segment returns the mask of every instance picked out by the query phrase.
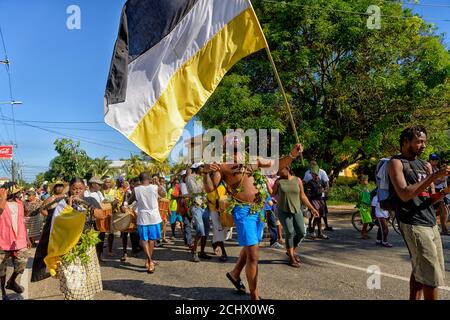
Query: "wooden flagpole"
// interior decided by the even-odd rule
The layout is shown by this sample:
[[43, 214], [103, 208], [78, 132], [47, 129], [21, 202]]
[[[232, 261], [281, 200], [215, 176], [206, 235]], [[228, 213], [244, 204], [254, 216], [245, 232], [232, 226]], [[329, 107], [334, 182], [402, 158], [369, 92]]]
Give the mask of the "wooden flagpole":
[[[251, 0], [247, 0], [255, 16], [262, 35], [265, 43], [265, 48], [268, 56], [279, 87], [283, 96], [288, 112], [290, 120], [291, 125], [294, 132], [295, 138], [297, 143], [300, 143], [295, 123], [293, 117], [291, 108], [289, 102], [283, 86], [277, 69], [275, 64], [270, 50], [269, 45], [265, 36], [261, 25], [252, 5]], [[301, 152], [300, 156], [303, 165], [303, 154]]]

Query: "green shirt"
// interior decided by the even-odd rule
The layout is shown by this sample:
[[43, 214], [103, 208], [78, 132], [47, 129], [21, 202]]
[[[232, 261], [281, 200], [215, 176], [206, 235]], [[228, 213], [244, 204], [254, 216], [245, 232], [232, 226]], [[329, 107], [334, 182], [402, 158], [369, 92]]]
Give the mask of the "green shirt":
[[290, 180], [286, 179], [282, 179], [278, 180], [278, 193], [277, 191], [278, 199], [278, 206], [282, 211], [296, 214], [297, 213], [301, 213], [300, 190], [298, 183], [298, 177], [294, 177]]
[[172, 195], [174, 191], [174, 188], [170, 188], [168, 192], [168, 197], [170, 200], [170, 211], [176, 211], [177, 209], [177, 201], [176, 199], [172, 199]]

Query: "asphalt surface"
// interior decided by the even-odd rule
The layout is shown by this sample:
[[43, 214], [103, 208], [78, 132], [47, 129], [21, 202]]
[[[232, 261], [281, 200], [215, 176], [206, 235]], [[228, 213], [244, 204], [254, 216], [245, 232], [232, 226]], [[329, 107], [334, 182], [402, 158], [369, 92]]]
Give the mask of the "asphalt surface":
[[[302, 259], [301, 267], [297, 269], [288, 266], [284, 249], [271, 249], [266, 242], [262, 243], [260, 251], [259, 274], [260, 295], [265, 299], [286, 300], [344, 300], [351, 299], [374, 300], [403, 300], [408, 299], [411, 268], [408, 252], [401, 237], [390, 228], [389, 241], [393, 244], [394, 248], [385, 248], [375, 244], [376, 227], [370, 232], [371, 240], [359, 240], [359, 233], [351, 226], [351, 213], [355, 210], [350, 207], [330, 207], [329, 223], [335, 230], [328, 233], [330, 240], [304, 240], [297, 251]], [[155, 250], [154, 257], [159, 263], [154, 274], [147, 274], [144, 267], [145, 261], [143, 252], [139, 253], [137, 258], [130, 257], [126, 263], [120, 263], [121, 249], [121, 239], [116, 237], [114, 244], [116, 257], [107, 257], [105, 248], [104, 257], [105, 261], [102, 265], [103, 292], [96, 295], [97, 300], [130, 300], [134, 299], [157, 300], [202, 300], [206, 299], [235, 300], [249, 300], [249, 295], [239, 296], [224, 274], [233, 268], [240, 250], [235, 239], [226, 242], [229, 260], [223, 264], [213, 253], [209, 241], [206, 252], [212, 255], [212, 260], [203, 260], [199, 263], [190, 262], [190, 254], [182, 240], [178, 239]], [[22, 295], [10, 295], [15, 299], [53, 300], [62, 300], [58, 280], [50, 278], [37, 283], [28, 283], [32, 271], [27, 269], [21, 280], [26, 290]], [[439, 288], [439, 299], [450, 299], [450, 237], [442, 237], [446, 266], [446, 286]], [[241, 277], [248, 288], [244, 271]], [[177, 236], [181, 238], [179, 230]], [[28, 267], [32, 263], [31, 258]]]

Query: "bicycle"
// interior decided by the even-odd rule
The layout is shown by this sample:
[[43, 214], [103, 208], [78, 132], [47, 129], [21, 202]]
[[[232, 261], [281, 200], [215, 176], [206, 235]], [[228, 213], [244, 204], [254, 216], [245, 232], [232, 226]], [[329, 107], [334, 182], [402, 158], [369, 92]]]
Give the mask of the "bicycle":
[[[356, 212], [352, 214], [352, 219], [351, 221], [354, 228], [359, 232], [361, 232], [363, 224], [360, 213], [357, 210]], [[397, 234], [401, 235], [401, 234], [397, 220], [394, 213], [390, 212], [389, 218], [385, 220], [392, 226], [392, 227]], [[372, 223], [369, 223], [367, 230], [367, 233], [371, 231], [375, 225], [378, 225], [376, 218], [372, 217]]]

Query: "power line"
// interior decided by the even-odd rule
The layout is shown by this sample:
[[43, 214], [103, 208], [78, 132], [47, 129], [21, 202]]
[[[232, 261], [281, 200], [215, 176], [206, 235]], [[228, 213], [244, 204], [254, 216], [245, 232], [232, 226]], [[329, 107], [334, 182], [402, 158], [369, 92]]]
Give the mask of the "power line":
[[[79, 131], [98, 132], [106, 132], [111, 133], [112, 129], [90, 129], [86, 128], [68, 127], [64, 127], [46, 126], [40, 126], [41, 128], [56, 129], [66, 130]], [[12, 121], [5, 118], [4, 118], [5, 121]], [[12, 125], [11, 123], [7, 123], [7, 125]], [[20, 126], [22, 124], [16, 124]], [[26, 122], [28, 121], [24, 121], [22, 122]]]
[[[31, 127], [48, 132], [61, 136], [77, 140], [95, 145], [96, 145], [108, 148], [113, 149], [130, 152], [135, 152], [130, 150], [104, 144], [98, 143], [94, 141], [88, 140], [88, 138], [72, 135], [70, 135], [53, 130], [44, 128], [34, 125], [26, 123], [22, 121], [16, 120], [17, 122], [21, 123], [26, 126]], [[12, 119], [8, 119], [8, 117], [4, 117], [9, 120], [11, 120]]]
[[[12, 90], [10, 74], [9, 67], [10, 64], [8, 56], [5, 42], [3, 34], [1, 27], [0, 28], [0, 35], [4, 52], [5, 56], [5, 65], [6, 71], [8, 75], [8, 81], [9, 87], [10, 99], [11, 103], [13, 101], [12, 94]], [[11, 136], [10, 138], [9, 132], [5, 124], [5, 129], [9, 140], [12, 141]], [[3, 116], [3, 112], [0, 106], [0, 116]]]
[[[24, 122], [19, 122], [23, 124], [17, 124], [20, 126], [24, 126], [28, 127], [30, 126], [41, 129], [48, 129], [52, 130], [57, 128], [53, 127], [46, 127], [40, 126], [30, 125]], [[97, 139], [94, 141], [98, 142], [111, 143], [115, 143], [114, 141], [108, 140], [103, 140]], [[90, 138], [82, 136], [78, 136], [72, 135], [74, 138], [79, 139], [87, 139], [89, 140]], [[5, 117], [4, 120], [9, 121], [11, 121], [10, 118]], [[65, 134], [63, 133], [58, 133], [63, 135]], [[123, 145], [124, 147], [124, 143], [119, 145]], [[10, 125], [12, 124], [8, 124], [6, 125]], [[56, 132], [55, 130], [54, 132]]]
[[390, 3], [397, 3], [405, 5], [419, 6], [424, 7], [444, 8], [450, 8], [450, 5], [440, 4], [433, 3], [425, 4], [418, 3], [414, 2], [403, 1], [389, 0], [377, 0], [380, 1]]

